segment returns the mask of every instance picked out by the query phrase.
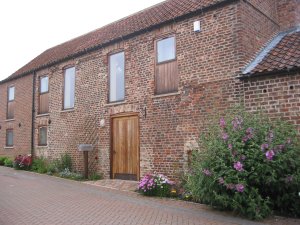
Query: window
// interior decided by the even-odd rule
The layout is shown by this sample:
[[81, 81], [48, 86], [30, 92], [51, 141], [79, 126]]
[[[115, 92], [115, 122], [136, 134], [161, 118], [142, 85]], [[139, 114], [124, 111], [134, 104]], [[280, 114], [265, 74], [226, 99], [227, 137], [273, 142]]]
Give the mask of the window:
[[48, 113], [49, 109], [49, 80], [48, 76], [44, 76], [40, 78], [40, 86], [39, 105], [39, 114], [43, 114]]
[[8, 98], [7, 107], [7, 119], [13, 119], [14, 117], [14, 106], [15, 92], [15, 88], [14, 86], [10, 86], [9, 88], [8, 86], [8, 95], [7, 100]]
[[155, 76], [155, 94], [165, 94], [179, 91], [178, 90], [178, 65], [176, 57], [176, 41], [175, 36], [170, 36], [165, 38], [159, 39], [155, 42], [156, 55]]
[[8, 129], [7, 131], [6, 129], [6, 146], [8, 147], [12, 147], [13, 145], [13, 130], [12, 129]]
[[47, 146], [47, 127], [40, 127], [39, 130], [39, 138], [38, 145], [41, 146]]
[[116, 54], [110, 55], [109, 60], [109, 102], [115, 102], [124, 100], [125, 96], [125, 84], [124, 79], [125, 75], [124, 71], [125, 63], [124, 56], [124, 52], [121, 52]]
[[175, 55], [175, 37], [171, 37], [167, 38], [157, 41], [157, 62], [160, 63], [171, 60], [174, 60], [176, 56]]
[[63, 108], [65, 109], [69, 109], [74, 108], [75, 94], [75, 67], [71, 67], [71, 68], [66, 69], [64, 75], [64, 103]]

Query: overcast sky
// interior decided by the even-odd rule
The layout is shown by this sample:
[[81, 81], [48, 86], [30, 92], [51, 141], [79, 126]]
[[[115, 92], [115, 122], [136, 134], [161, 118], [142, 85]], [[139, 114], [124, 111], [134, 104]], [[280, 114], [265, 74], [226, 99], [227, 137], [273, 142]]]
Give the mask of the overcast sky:
[[47, 49], [103, 26], [126, 16], [163, 1], [164, 0], [69, 0], [2, 0], [0, 4], [0, 60], [1, 64], [0, 69], [0, 80], [6, 78], [35, 57]]

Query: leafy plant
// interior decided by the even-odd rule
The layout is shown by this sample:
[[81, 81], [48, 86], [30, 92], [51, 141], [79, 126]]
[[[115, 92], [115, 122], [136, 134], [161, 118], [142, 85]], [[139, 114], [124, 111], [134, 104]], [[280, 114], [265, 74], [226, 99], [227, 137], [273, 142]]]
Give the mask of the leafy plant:
[[3, 166], [4, 165], [4, 161], [9, 158], [7, 157], [3, 156], [5, 157], [0, 157], [0, 166]]
[[149, 174], [145, 175], [139, 183], [138, 189], [139, 187], [139, 192], [145, 195], [150, 196], [156, 196], [165, 197], [170, 196], [171, 185], [173, 184], [167, 177], [161, 174], [155, 174]]
[[63, 178], [71, 179], [76, 180], [83, 180], [83, 176], [82, 175], [78, 173], [72, 172], [67, 168], [64, 169], [64, 170], [59, 173], [59, 176]]
[[58, 171], [63, 171], [67, 168], [70, 171], [72, 171], [72, 161], [71, 156], [67, 153], [63, 154], [62, 154], [59, 159], [56, 160], [52, 163], [55, 163], [56, 167], [57, 167]]
[[18, 155], [15, 159], [13, 163], [13, 167], [16, 169], [25, 170], [29, 170], [32, 164], [32, 159], [31, 155]]
[[297, 195], [300, 190], [300, 148], [296, 129], [291, 125], [282, 120], [274, 121], [269, 120], [266, 116], [259, 114], [256, 115], [248, 113], [243, 110], [239, 110], [238, 112], [230, 113], [216, 121], [201, 138], [199, 141], [199, 150], [194, 152], [193, 156], [191, 172], [188, 176], [186, 187], [192, 193], [195, 200], [206, 203], [221, 209], [228, 209], [253, 219], [261, 219], [267, 217], [274, 210], [282, 214], [296, 216], [300, 216], [300, 197]]
[[88, 178], [90, 180], [99, 180], [103, 179], [103, 175], [101, 174], [99, 174], [95, 172], [94, 172], [90, 174]]
[[47, 173], [48, 171], [48, 161], [43, 157], [38, 157], [34, 159], [32, 165], [32, 170], [39, 173]]
[[13, 167], [13, 161], [11, 159], [7, 158], [4, 160], [4, 166], [9, 167]]

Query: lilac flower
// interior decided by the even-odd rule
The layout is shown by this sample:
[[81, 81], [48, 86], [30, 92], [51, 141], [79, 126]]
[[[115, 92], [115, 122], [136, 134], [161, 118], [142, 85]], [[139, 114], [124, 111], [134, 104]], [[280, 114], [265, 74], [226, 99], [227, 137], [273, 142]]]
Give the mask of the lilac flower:
[[212, 175], [211, 171], [207, 170], [209, 169], [204, 169], [202, 172], [207, 176], [211, 176]]
[[220, 120], [219, 124], [221, 128], [225, 128], [226, 124], [226, 122], [224, 118], [222, 118], [224, 117], [220, 118]]
[[243, 164], [239, 161], [235, 163], [234, 164], [234, 168], [238, 171], [243, 171]]
[[243, 161], [247, 158], [245, 157], [247, 156], [243, 155], [239, 158]]
[[235, 189], [235, 185], [231, 183], [227, 184], [226, 183], [226, 188], [230, 190], [231, 190]]
[[233, 150], [232, 155], [234, 158], [237, 154], [237, 152], [235, 151], [234, 152]]
[[288, 143], [288, 145], [292, 143], [292, 142], [291, 138], [288, 138], [286, 142], [287, 145]]
[[293, 176], [290, 175], [285, 178], [285, 183], [291, 183], [293, 180]]
[[244, 143], [248, 141], [249, 139], [248, 134], [246, 137], [245, 135], [242, 139], [242, 140]]
[[241, 129], [243, 121], [244, 120], [240, 117], [235, 117], [232, 121], [233, 128], [234, 130]]
[[261, 145], [261, 150], [264, 151], [269, 148], [269, 145], [266, 143], [265, 143]]
[[222, 139], [225, 141], [227, 141], [229, 137], [230, 136], [226, 133], [223, 133], [222, 135]]
[[273, 150], [270, 150], [265, 153], [266, 157], [268, 160], [272, 160], [275, 154]]
[[218, 180], [219, 184], [223, 185], [224, 183], [225, 182], [223, 177], [220, 177]]
[[276, 152], [280, 152], [284, 150], [285, 149], [285, 145], [281, 144], [275, 147]]
[[231, 151], [233, 147], [232, 144], [228, 144], [228, 147]]
[[242, 184], [236, 184], [235, 187], [236, 191], [241, 192], [245, 191], [244, 190], [244, 185]]
[[246, 129], [246, 134], [251, 135], [254, 133], [254, 129], [250, 127]]

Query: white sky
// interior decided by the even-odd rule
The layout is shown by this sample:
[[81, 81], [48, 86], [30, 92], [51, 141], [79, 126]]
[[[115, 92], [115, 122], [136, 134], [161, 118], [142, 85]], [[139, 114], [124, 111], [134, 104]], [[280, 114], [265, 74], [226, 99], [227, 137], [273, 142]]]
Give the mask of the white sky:
[[150, 6], [163, 1], [163, 0], [65, 0], [0, 0], [0, 7], [0, 80], [2, 80], [10, 75], [47, 49], [91, 31]]

